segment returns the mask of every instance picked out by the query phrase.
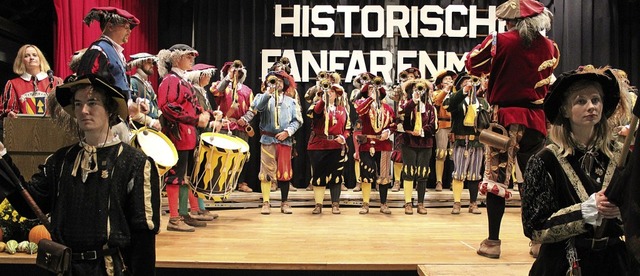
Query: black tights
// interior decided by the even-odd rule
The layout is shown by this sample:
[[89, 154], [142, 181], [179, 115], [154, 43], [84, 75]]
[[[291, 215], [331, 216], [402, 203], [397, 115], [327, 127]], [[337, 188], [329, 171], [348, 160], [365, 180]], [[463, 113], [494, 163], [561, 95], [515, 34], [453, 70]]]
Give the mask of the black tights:
[[287, 181], [277, 181], [279, 189], [280, 187], [281, 195], [281, 201], [284, 202], [288, 200], [289, 188], [289, 182]]
[[380, 196], [380, 200], [381, 204], [386, 204], [388, 191], [390, 185], [388, 184], [379, 184], [378, 187]]
[[505, 210], [505, 198], [496, 195], [491, 193], [487, 193], [486, 200], [489, 230], [489, 240], [499, 240], [499, 238], [501, 223]]
[[339, 202], [340, 200], [341, 188], [341, 184], [334, 184], [330, 186], [331, 202]]
[[418, 181], [417, 185], [418, 203], [422, 204], [423, 202], [424, 204], [424, 199], [426, 192], [426, 188], [427, 182], [425, 181]]
[[469, 191], [470, 198], [470, 202], [474, 202], [477, 201], [478, 191], [478, 185], [480, 181], [481, 180], [469, 181], [471, 180], [466, 180], [467, 187]]

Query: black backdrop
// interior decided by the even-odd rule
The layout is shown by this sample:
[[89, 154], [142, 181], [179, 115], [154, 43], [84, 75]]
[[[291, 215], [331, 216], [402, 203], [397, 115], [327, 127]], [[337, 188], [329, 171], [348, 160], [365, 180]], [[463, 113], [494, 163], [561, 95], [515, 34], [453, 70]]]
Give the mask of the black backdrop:
[[[159, 21], [159, 48], [167, 48], [176, 43], [192, 44], [201, 54], [196, 61], [216, 65], [219, 69], [224, 62], [236, 59], [241, 59], [249, 72], [245, 83], [257, 93], [260, 86], [261, 49], [288, 49], [317, 51], [334, 49], [343, 50], [383, 50], [382, 39], [372, 39], [354, 35], [351, 39], [336, 34], [330, 38], [299, 38], [288, 36], [274, 37], [274, 8], [276, 3], [288, 8], [294, 5], [386, 5], [384, 0], [298, 1], [275, 0], [258, 1], [244, 0], [222, 1], [196, 0], [160, 0]], [[632, 84], [637, 84], [640, 61], [638, 45], [640, 41], [638, 32], [640, 13], [640, 0], [614, 0], [610, 1], [588, 0], [581, 1], [565, 0], [543, 2], [554, 14], [553, 30], [548, 34], [560, 46], [561, 58], [556, 74], [573, 69], [582, 64], [608, 65], [628, 71]], [[439, 50], [463, 53], [479, 43], [483, 38], [422, 38], [399, 39], [397, 45], [400, 50], [425, 50], [431, 54]], [[294, 159], [294, 186], [304, 187], [309, 177], [308, 159], [305, 149], [310, 127], [307, 118], [302, 129], [296, 133], [298, 157]], [[496, 0], [460, 1], [437, 0], [433, 1], [417, 1], [399, 0], [400, 5], [420, 6], [425, 4], [445, 7], [451, 4], [476, 5], [481, 9], [504, 2]], [[250, 185], [257, 189], [257, 176], [259, 165], [259, 144], [257, 135], [250, 141], [252, 157], [248, 165], [252, 168], [249, 172]], [[454, 26], [469, 26], [466, 17], [455, 17]], [[311, 83], [298, 83], [298, 93], [302, 96]], [[345, 26], [340, 26], [340, 13], [335, 15], [336, 32], [342, 32]], [[354, 16], [353, 30], [360, 29], [358, 17]], [[353, 175], [347, 174], [348, 187], [353, 185]], [[353, 88], [350, 84], [343, 84], [348, 92]], [[308, 106], [303, 102], [303, 113]], [[422, 72], [429, 78], [429, 72]], [[344, 78], [345, 72], [340, 72]]]

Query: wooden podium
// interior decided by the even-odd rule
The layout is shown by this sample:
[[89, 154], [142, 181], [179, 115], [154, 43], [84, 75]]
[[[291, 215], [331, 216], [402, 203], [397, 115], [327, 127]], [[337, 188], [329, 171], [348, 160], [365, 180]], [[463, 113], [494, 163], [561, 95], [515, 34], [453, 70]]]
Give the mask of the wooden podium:
[[76, 134], [67, 133], [54, 122], [49, 116], [35, 115], [20, 115], [16, 119], [4, 118], [3, 122], [4, 132], [4, 138], [3, 142], [13, 161], [28, 182], [34, 173], [38, 171], [38, 165], [43, 164], [47, 157], [55, 152], [59, 148], [76, 143], [78, 139]]

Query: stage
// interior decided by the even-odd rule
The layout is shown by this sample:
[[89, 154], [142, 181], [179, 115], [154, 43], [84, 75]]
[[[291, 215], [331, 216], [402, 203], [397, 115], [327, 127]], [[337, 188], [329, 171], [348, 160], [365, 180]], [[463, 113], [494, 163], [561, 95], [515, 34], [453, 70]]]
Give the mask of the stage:
[[[372, 207], [368, 215], [360, 215], [355, 199], [360, 193], [342, 192], [346, 202], [354, 203], [341, 207], [341, 215], [333, 215], [327, 199], [321, 215], [311, 215], [312, 192], [299, 190], [290, 194], [295, 203], [292, 215], [281, 214], [276, 201], [270, 215], [261, 215], [259, 208], [211, 208], [221, 216], [193, 233], [170, 232], [165, 230], [168, 217], [162, 216], [162, 231], [157, 237], [157, 266], [159, 275], [257, 274], [300, 275], [354, 275], [371, 273], [391, 275], [488, 275], [526, 275], [533, 259], [528, 253], [529, 240], [523, 236], [519, 208], [507, 207], [501, 230], [502, 254], [500, 259], [487, 259], [476, 254], [477, 247], [487, 234], [486, 209], [482, 207], [482, 215], [467, 214], [468, 194], [463, 195], [463, 212], [459, 215], [450, 215], [451, 192], [446, 190], [441, 192], [428, 191], [426, 199], [429, 206], [447, 206], [443, 207], [429, 207], [427, 215], [404, 215], [404, 208], [392, 208], [393, 215], [382, 215], [377, 207]], [[22, 253], [11, 255], [4, 253], [0, 255], [0, 267], [5, 271], [39, 270], [34, 266], [35, 256]], [[388, 194], [393, 206], [399, 205], [402, 191]], [[235, 192], [229, 199], [236, 197], [259, 197], [259, 193], [248, 194]], [[518, 205], [519, 198], [516, 192], [510, 205]], [[278, 191], [271, 194], [280, 197]]]

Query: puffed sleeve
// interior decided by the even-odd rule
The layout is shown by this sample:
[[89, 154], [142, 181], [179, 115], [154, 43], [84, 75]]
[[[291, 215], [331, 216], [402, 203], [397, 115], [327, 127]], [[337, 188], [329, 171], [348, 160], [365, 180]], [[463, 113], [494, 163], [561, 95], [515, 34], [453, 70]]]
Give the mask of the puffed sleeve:
[[130, 184], [132, 188], [129, 194], [129, 210], [133, 210], [132, 215], [129, 219], [132, 228], [139, 230], [150, 230], [156, 233], [159, 231], [160, 223], [160, 188], [158, 171], [154, 161], [147, 156], [135, 170]]

